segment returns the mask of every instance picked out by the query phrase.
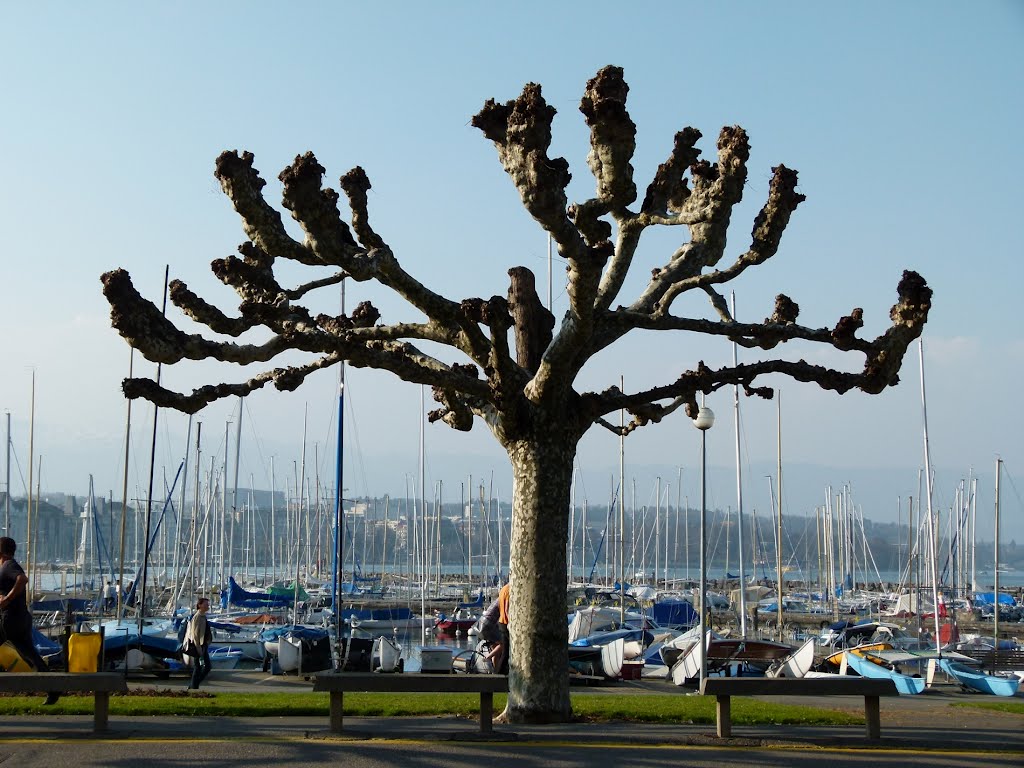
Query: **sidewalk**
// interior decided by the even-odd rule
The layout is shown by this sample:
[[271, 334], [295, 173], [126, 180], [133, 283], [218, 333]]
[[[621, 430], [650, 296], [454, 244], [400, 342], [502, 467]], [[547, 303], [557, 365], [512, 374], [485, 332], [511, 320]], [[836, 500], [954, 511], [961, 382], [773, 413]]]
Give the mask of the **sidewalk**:
[[833, 727], [780, 725], [754, 726], [734, 725], [734, 738], [726, 740], [716, 738], [713, 725], [661, 725], [623, 722], [579, 723], [551, 725], [496, 725], [492, 737], [482, 737], [475, 720], [446, 717], [371, 718], [345, 717], [345, 735], [339, 737], [327, 731], [327, 713], [322, 717], [110, 717], [110, 731], [94, 736], [91, 716], [31, 716], [12, 718], [5, 723], [2, 741], [83, 739], [175, 741], [230, 740], [338, 740], [371, 739], [429, 741], [453, 740], [482, 743], [507, 741], [624, 745], [698, 745], [788, 747], [837, 747], [859, 749], [988, 752], [1019, 755], [1024, 764], [1024, 716], [950, 706], [947, 701], [915, 702], [911, 707], [882, 707], [882, 740], [872, 742], [865, 739], [863, 726]]

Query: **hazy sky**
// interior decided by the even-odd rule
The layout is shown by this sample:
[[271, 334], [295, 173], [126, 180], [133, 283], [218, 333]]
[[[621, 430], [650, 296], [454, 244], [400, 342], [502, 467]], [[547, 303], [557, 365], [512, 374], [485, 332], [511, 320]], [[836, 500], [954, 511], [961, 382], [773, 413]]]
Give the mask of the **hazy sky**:
[[[1002, 455], [1007, 526], [1023, 532], [1024, 426], [1016, 390], [1024, 373], [1019, 214], [1024, 174], [1024, 5], [1018, 2], [694, 3], [588, 3], [3, 3], [0, 12], [4, 118], [0, 123], [0, 251], [3, 261], [3, 349], [0, 406], [12, 414], [15, 495], [27, 481], [31, 376], [35, 372], [35, 456], [42, 456], [42, 488], [84, 494], [91, 472], [101, 493], [121, 494], [126, 408], [118, 383], [128, 373], [129, 348], [111, 329], [98, 275], [117, 266], [129, 269], [139, 290], [159, 303], [164, 270], [230, 311], [238, 299], [209, 274], [209, 261], [230, 254], [243, 239], [240, 222], [213, 177], [214, 158], [225, 148], [254, 151], [270, 203], [280, 205], [277, 175], [296, 155], [311, 149], [327, 169], [327, 185], [358, 164], [371, 178], [370, 217], [410, 273], [452, 298], [506, 293], [508, 267], [526, 264], [546, 284], [546, 238], [523, 209], [489, 142], [468, 123], [487, 98], [512, 99], [532, 80], [557, 110], [553, 151], [573, 168], [570, 200], [591, 196], [587, 132], [577, 108], [586, 80], [607, 63], [624, 67], [637, 134], [636, 177], [641, 190], [670, 150], [674, 132], [689, 124], [701, 130], [706, 158], [722, 125], [742, 125], [752, 144], [745, 202], [734, 212], [728, 261], [744, 248], [775, 164], [797, 168], [806, 201], [794, 216], [777, 257], [734, 283], [740, 319], [759, 320], [770, 314], [775, 293], [785, 292], [800, 304], [803, 324], [828, 327], [854, 307], [864, 307], [867, 338], [884, 331], [903, 269], [921, 271], [936, 293], [924, 340], [929, 423], [938, 505], [949, 506], [959, 480], [980, 472], [979, 514], [990, 515], [995, 458]], [[820, 503], [825, 487], [877, 470], [906, 481], [895, 493], [916, 495], [923, 458], [920, 371], [916, 345], [906, 361], [902, 385], [880, 396], [836, 395], [781, 381], [784, 459], [822, 468], [820, 492], [786, 501], [801, 513]], [[349, 495], [397, 493], [415, 481], [421, 417], [418, 389], [373, 372], [349, 371], [345, 485]], [[269, 487], [272, 455], [279, 488], [301, 458], [304, 410], [308, 413], [307, 463], [332, 481], [335, 373], [321, 373], [296, 393], [260, 392], [246, 401], [240, 483]], [[624, 375], [627, 390], [665, 382], [704, 359], [710, 366], [729, 363], [731, 351], [718, 341], [660, 336], [619, 345], [585, 369], [580, 386], [604, 388]], [[503, 453], [480, 424], [468, 436], [435, 424], [426, 428], [428, 483], [443, 479], [450, 500], [468, 475], [507, 477]], [[627, 440], [627, 474], [677, 476], [674, 467], [686, 466], [686, 492], [694, 495], [699, 433], [679, 417]], [[743, 461], [753, 467], [775, 462], [776, 404], [744, 403]], [[721, 424], [708, 435], [709, 462], [723, 470], [733, 463], [731, 394], [708, 399]], [[618, 464], [618, 439], [593, 429], [580, 448], [580, 470], [603, 478]], [[144, 489], [153, 409], [134, 407], [129, 484]], [[157, 462], [171, 474], [185, 448], [186, 418], [161, 414]], [[203, 411], [203, 461], [217, 460], [236, 403], [223, 403]], [[676, 231], [652, 235], [625, 293], [628, 298], [677, 243]], [[166, 384], [183, 390], [212, 377], [240, 380], [253, 372], [193, 365], [164, 370]], [[373, 298], [387, 323], [416, 316], [363, 285], [354, 285], [347, 301]], [[788, 354], [843, 366], [861, 361], [805, 346]], [[897, 503], [888, 487], [870, 516], [894, 517]], [[555, 265], [555, 315], [566, 310], [562, 265]], [[607, 501], [609, 479], [583, 489], [594, 504]], [[728, 480], [715, 490], [720, 505], [735, 504]], [[331, 291], [316, 306], [336, 311], [339, 297]], [[134, 371], [152, 376], [155, 366], [136, 356]], [[751, 480], [765, 508], [764, 481], [754, 469]], [[706, 314], [706, 306], [693, 300], [679, 310]]]

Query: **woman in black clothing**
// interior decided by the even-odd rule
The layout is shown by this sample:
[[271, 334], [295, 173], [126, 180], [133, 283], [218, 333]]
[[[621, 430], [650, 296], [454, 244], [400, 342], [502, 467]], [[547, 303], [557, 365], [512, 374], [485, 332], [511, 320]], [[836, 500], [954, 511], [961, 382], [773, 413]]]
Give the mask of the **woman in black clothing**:
[[28, 580], [21, 566], [14, 558], [16, 543], [11, 537], [0, 537], [0, 627], [5, 639], [13, 644], [25, 661], [39, 671], [47, 671], [48, 667], [37, 651], [32, 639], [32, 617], [29, 611], [26, 598], [26, 588]]

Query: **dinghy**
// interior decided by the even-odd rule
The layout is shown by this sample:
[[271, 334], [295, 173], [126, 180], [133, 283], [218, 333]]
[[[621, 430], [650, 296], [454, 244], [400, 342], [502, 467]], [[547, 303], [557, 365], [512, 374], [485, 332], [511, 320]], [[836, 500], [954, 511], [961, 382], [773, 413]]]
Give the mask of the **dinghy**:
[[814, 638], [809, 638], [795, 651], [789, 656], [766, 670], [765, 676], [769, 678], [802, 678], [807, 674], [814, 662], [814, 653], [816, 645]]
[[891, 679], [895, 684], [898, 693], [902, 695], [920, 694], [924, 691], [926, 682], [924, 678], [905, 675], [882, 664], [872, 661], [869, 657], [847, 652], [844, 657], [848, 667], [863, 677], [879, 679]]
[[981, 671], [966, 664], [945, 658], [941, 658], [937, 661], [941, 669], [965, 688], [979, 691], [993, 695], [1010, 697], [1015, 696], [1020, 685], [1020, 679], [1015, 676], [1003, 676], [986, 674]]
[[371, 656], [371, 670], [385, 673], [402, 672], [404, 668], [404, 662], [401, 657], [402, 648], [397, 639], [379, 635], [374, 641]]

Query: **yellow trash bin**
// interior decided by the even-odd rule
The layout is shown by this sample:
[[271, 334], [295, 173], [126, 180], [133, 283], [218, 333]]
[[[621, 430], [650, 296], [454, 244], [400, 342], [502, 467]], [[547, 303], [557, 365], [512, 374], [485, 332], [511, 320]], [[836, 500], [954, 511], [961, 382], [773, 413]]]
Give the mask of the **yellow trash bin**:
[[7, 641], [0, 645], [0, 670], [7, 672], [28, 672], [37, 671], [27, 662], [26, 662], [20, 653], [11, 642]]
[[68, 641], [68, 671], [74, 673], [97, 672], [102, 642], [101, 634], [97, 632], [77, 632], [71, 634]]

